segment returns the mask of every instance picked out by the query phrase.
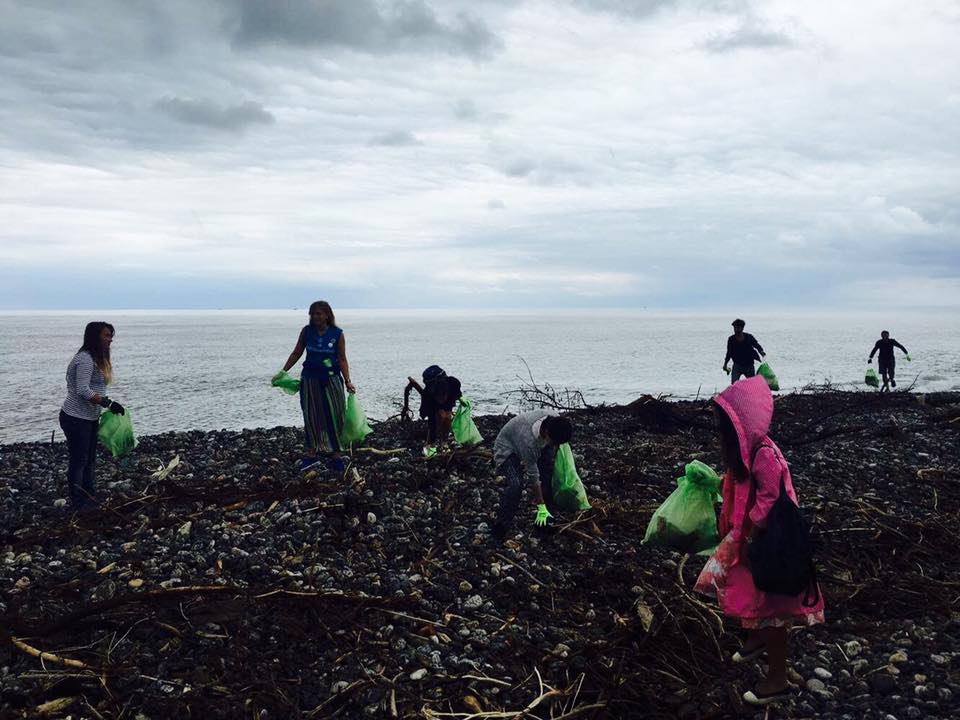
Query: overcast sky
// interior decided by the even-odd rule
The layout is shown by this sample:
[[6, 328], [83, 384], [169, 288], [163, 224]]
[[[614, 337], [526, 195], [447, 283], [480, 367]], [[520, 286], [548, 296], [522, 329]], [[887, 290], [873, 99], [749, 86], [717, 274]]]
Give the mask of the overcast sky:
[[751, 2], [747, 0], [208, 0], [35, 2], [0, 0], [0, 308], [299, 307], [321, 296], [342, 307], [552, 306], [669, 307], [960, 307], [960, 4], [955, 0], [812, 0]]

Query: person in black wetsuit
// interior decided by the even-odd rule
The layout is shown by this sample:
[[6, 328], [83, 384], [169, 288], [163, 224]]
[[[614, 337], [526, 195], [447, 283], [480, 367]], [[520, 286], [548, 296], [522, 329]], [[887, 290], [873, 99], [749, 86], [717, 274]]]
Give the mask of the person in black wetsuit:
[[404, 395], [404, 414], [409, 414], [409, 396], [411, 389], [416, 389], [421, 397], [419, 413], [420, 417], [427, 420], [427, 435], [424, 447], [424, 455], [429, 457], [435, 454], [437, 444], [446, 440], [449, 435], [453, 418], [453, 408], [462, 396], [461, 383], [457, 378], [447, 375], [443, 369], [436, 365], [432, 365], [422, 372], [423, 386], [412, 377], [408, 377], [408, 383]]
[[876, 342], [869, 356], [868, 364], [872, 364], [874, 355], [879, 352], [879, 359], [878, 364], [883, 382], [881, 392], [888, 391], [890, 387], [896, 388], [895, 373], [895, 362], [894, 348], [899, 348], [905, 355], [909, 362], [910, 357], [906, 348], [894, 339], [890, 338], [890, 334], [887, 330], [881, 332], [881, 339]]
[[742, 377], [750, 378], [755, 376], [754, 361], [765, 357], [765, 352], [754, 336], [744, 332], [745, 321], [737, 318], [732, 324], [735, 333], [729, 337], [727, 343], [727, 349], [723, 367], [724, 372], [731, 372], [728, 366], [730, 361], [734, 361], [731, 376], [731, 385]]

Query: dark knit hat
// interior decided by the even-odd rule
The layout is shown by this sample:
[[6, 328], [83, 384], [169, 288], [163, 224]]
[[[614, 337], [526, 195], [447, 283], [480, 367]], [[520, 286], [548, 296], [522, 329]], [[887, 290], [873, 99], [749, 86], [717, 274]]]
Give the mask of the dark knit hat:
[[446, 375], [445, 371], [437, 365], [431, 365], [423, 371], [422, 376], [424, 383], [429, 383], [436, 379]]

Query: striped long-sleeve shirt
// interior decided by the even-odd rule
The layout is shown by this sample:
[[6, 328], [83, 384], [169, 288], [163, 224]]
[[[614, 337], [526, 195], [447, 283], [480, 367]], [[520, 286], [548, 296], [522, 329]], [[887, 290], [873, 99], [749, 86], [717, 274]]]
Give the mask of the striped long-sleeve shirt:
[[94, 362], [92, 356], [86, 351], [79, 351], [72, 359], [68, 365], [66, 372], [67, 396], [61, 408], [66, 414], [77, 418], [96, 421], [100, 414], [100, 407], [92, 403], [91, 399], [98, 394], [103, 396], [106, 391], [107, 384], [103, 374]]

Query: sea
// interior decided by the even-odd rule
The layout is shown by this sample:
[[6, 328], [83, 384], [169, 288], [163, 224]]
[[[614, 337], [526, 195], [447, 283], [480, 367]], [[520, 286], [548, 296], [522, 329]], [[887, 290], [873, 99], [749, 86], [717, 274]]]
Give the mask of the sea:
[[[513, 311], [337, 309], [337, 322], [344, 329], [352, 377], [362, 406], [373, 420], [397, 415], [408, 375], [418, 377], [425, 367], [436, 363], [460, 379], [478, 414], [511, 412], [523, 407], [522, 387], [551, 388], [561, 400], [578, 391], [592, 405], [629, 402], [644, 394], [682, 399], [706, 398], [725, 388], [728, 378], [721, 369], [732, 319], [729, 315], [637, 310]], [[129, 409], [138, 435], [177, 431], [301, 425], [298, 399], [268, 385], [271, 377], [285, 362], [306, 319], [305, 309], [248, 311], [0, 311], [0, 444], [62, 438], [56, 417], [65, 393], [65, 367], [81, 342], [85, 322], [105, 319], [117, 328], [112, 350], [115, 381], [108, 394]], [[747, 316], [747, 328], [763, 345], [784, 393], [822, 385], [869, 392], [863, 381], [869, 352], [885, 328], [911, 351], [912, 363], [898, 357], [899, 389], [913, 388], [917, 392], [960, 391], [960, 323], [953, 313], [848, 314], [827, 312]]]

